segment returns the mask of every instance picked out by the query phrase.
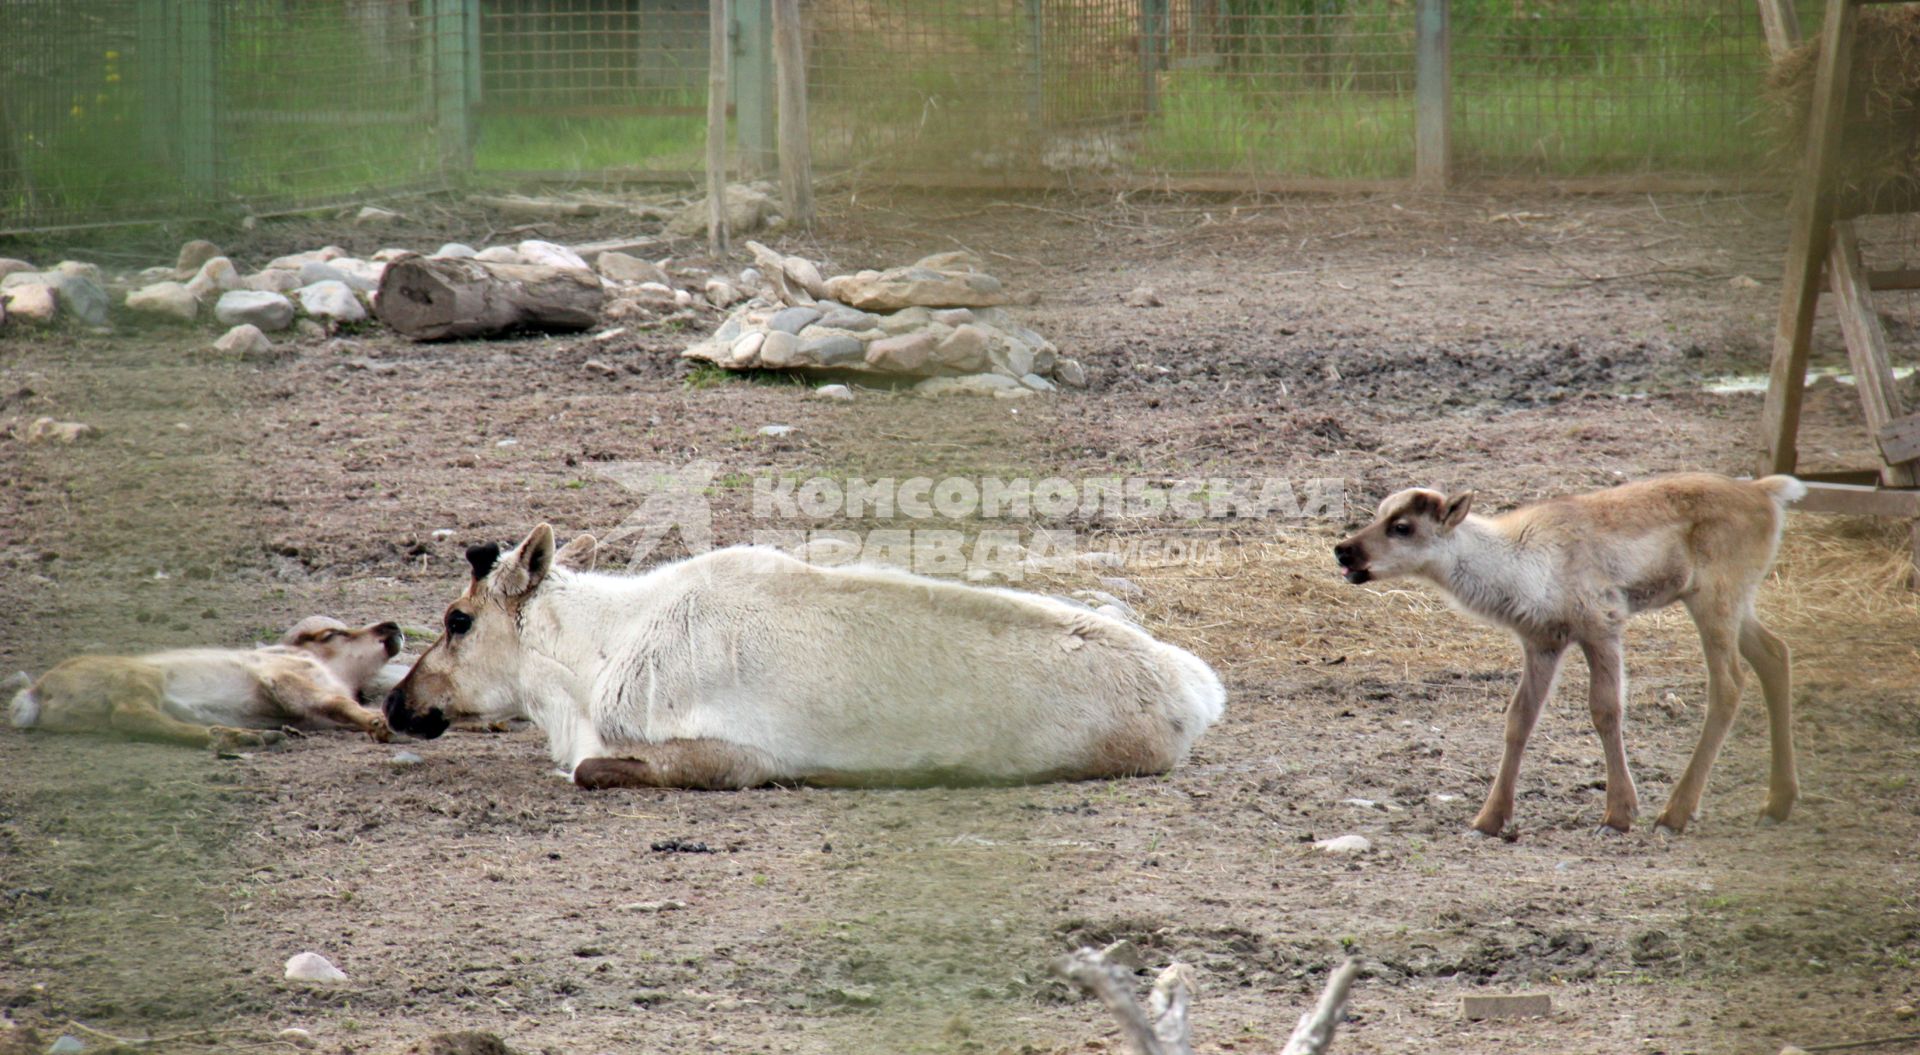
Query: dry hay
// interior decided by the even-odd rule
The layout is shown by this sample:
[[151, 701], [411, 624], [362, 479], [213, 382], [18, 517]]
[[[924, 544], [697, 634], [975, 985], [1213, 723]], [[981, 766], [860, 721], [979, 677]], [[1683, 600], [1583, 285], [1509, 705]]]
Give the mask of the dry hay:
[[[1908, 197], [1920, 188], [1920, 8], [1906, 7], [1860, 12], [1841, 147], [1840, 190], [1859, 207], [1871, 202]], [[1765, 96], [1780, 138], [1780, 161], [1795, 166], [1803, 160], [1820, 40], [1816, 36], [1775, 60], [1767, 76]]]

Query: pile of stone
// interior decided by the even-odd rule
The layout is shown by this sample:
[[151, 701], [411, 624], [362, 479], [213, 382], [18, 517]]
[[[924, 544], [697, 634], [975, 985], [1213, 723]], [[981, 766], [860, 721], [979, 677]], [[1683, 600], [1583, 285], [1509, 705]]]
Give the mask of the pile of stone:
[[103, 327], [109, 324], [110, 297], [103, 283], [102, 273], [96, 265], [75, 261], [65, 261], [42, 271], [26, 261], [0, 258], [0, 323], [10, 322], [16, 325], [46, 325], [64, 315], [90, 327]]
[[862, 375], [877, 380], [914, 381], [914, 391], [927, 395], [987, 395], [1010, 398], [1053, 391], [1058, 383], [1081, 388], [1087, 381], [1081, 364], [1061, 357], [1053, 344], [1003, 310], [1009, 303], [1033, 303], [1033, 297], [1015, 297], [968, 252], [949, 252], [923, 258], [911, 266], [824, 278], [814, 263], [749, 242], [758, 266], [741, 277], [754, 295], [734, 309], [711, 336], [687, 349], [682, 355], [732, 370], [777, 370], [829, 376]]

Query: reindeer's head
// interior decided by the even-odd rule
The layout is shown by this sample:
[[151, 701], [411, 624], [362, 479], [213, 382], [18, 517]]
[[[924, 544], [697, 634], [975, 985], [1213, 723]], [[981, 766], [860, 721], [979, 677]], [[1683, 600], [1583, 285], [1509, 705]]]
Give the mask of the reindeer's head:
[[390, 621], [371, 625], [355, 630], [336, 619], [324, 616], [311, 616], [297, 623], [285, 633], [279, 643], [281, 647], [296, 649], [315, 657], [352, 691], [357, 692], [404, 646], [404, 638], [397, 624]]
[[392, 728], [422, 738], [435, 738], [458, 719], [500, 720], [522, 714], [522, 679], [526, 650], [522, 642], [522, 613], [555, 566], [591, 567], [595, 545], [592, 536], [578, 536], [556, 555], [552, 527], [541, 523], [515, 548], [504, 553], [493, 543], [470, 547], [465, 554], [472, 573], [466, 591], [445, 610], [444, 632], [386, 698], [384, 710]]
[[1389, 496], [1380, 503], [1374, 521], [1334, 547], [1334, 553], [1347, 581], [1357, 584], [1415, 573], [1431, 563], [1438, 550], [1468, 514], [1475, 493], [1469, 490], [1450, 497], [1429, 489], [1407, 489]]

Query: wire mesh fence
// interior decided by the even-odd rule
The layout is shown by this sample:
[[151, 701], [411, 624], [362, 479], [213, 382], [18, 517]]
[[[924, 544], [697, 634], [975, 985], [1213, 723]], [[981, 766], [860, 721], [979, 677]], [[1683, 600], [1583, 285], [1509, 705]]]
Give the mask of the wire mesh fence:
[[[472, 171], [690, 173], [702, 165], [707, 0], [4, 0], [0, 15], [0, 230], [127, 219], [227, 204], [263, 210], [445, 182]], [[815, 164], [944, 182], [1055, 186], [1090, 177], [1148, 187], [1186, 179], [1252, 187], [1406, 179], [1414, 173], [1420, 92], [1437, 90], [1417, 22], [1433, 0], [808, 0], [803, 6]], [[1449, 116], [1455, 177], [1729, 175], [1749, 172], [1767, 144], [1757, 115], [1765, 49], [1753, 0], [1449, 0], [1450, 80], [1439, 111]], [[734, 101], [740, 139], [771, 148], [770, 0], [735, 0]]]

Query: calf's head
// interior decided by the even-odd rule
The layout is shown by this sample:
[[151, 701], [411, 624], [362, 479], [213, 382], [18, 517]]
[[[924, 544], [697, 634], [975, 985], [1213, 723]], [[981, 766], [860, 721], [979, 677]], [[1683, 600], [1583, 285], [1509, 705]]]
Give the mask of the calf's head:
[[552, 527], [541, 523], [515, 548], [504, 553], [493, 543], [468, 548], [466, 556], [472, 574], [465, 592], [448, 607], [443, 618], [444, 632], [386, 698], [384, 708], [389, 724], [395, 729], [424, 739], [438, 736], [456, 719], [497, 720], [520, 716], [527, 651], [522, 641], [522, 613], [554, 568], [590, 564], [595, 540], [582, 535], [556, 554]]
[[1371, 523], [1334, 547], [1334, 554], [1346, 580], [1356, 584], [1415, 573], [1428, 566], [1470, 510], [1474, 492], [1466, 491], [1451, 497], [1429, 489], [1405, 489], [1382, 500]]
[[404, 646], [404, 638], [397, 624], [389, 621], [353, 629], [336, 619], [324, 616], [310, 616], [292, 626], [280, 640], [280, 646], [296, 649], [314, 656], [351, 690], [357, 692]]

